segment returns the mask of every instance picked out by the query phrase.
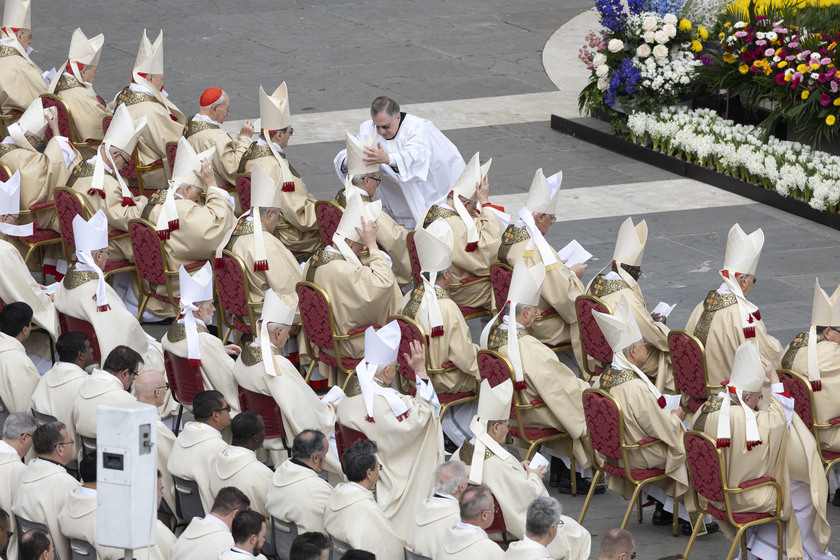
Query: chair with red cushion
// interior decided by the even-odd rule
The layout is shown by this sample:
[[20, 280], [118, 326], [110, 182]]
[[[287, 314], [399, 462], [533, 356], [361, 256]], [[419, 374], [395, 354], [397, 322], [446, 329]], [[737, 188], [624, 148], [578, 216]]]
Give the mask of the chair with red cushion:
[[361, 432], [336, 422], [335, 429], [336, 446], [340, 462], [343, 457], [344, 452], [357, 440], [368, 440], [367, 436]]
[[[512, 436], [524, 440], [529, 446], [525, 460], [530, 460], [543, 443], [569, 437], [568, 433], [551, 428], [528, 426], [522, 417], [525, 412], [548, 406], [540, 398], [528, 403], [522, 402], [520, 391], [514, 390], [511, 405], [510, 418], [512, 422], [509, 431]], [[491, 386], [495, 386], [507, 379], [516, 384], [514, 369], [510, 361], [495, 350], [483, 349], [478, 352], [478, 359], [479, 371], [482, 379], [487, 379]], [[576, 472], [574, 452], [570, 454], [570, 472]], [[572, 494], [577, 495], [577, 477], [572, 477]], [[574, 441], [570, 438], [570, 448], [574, 450]]]
[[494, 519], [490, 526], [485, 531], [486, 533], [491, 534], [499, 533], [501, 535], [503, 544], [507, 546], [510, 542], [503, 513], [499, 503], [495, 496], [491, 494], [493, 498], [494, 510]]
[[103, 364], [97, 336], [92, 324], [86, 320], [70, 316], [60, 312], [58, 314], [60, 332], [65, 333], [72, 331], [78, 331], [83, 333], [87, 336], [92, 352], [93, 363]]
[[[296, 284], [296, 291], [299, 298], [299, 306], [308, 355], [313, 359], [306, 376], [307, 383], [318, 361], [327, 365], [338, 369], [346, 375], [343, 388], [348, 384], [360, 359], [343, 357], [341, 351], [342, 343], [358, 337], [363, 337], [367, 325], [358, 327], [346, 333], [338, 333], [336, 326], [329, 296], [322, 288], [311, 282], [302, 281]], [[326, 350], [331, 350], [335, 354], [329, 354]], [[381, 325], [372, 325], [377, 329]]]
[[167, 158], [166, 162], [168, 166], [167, 172], [169, 177], [173, 177], [172, 176], [173, 171], [177, 154], [178, 141], [172, 142], [171, 141], [166, 143], [165, 147], [165, 151]]
[[320, 200], [315, 203], [315, 210], [319, 228], [322, 246], [327, 247], [332, 245], [332, 238], [337, 228], [343, 214], [343, 209], [333, 200]]
[[[625, 528], [634, 506], [638, 504], [638, 521], [643, 522], [641, 491], [648, 483], [668, 479], [664, 469], [638, 469], [630, 467], [632, 454], [641, 449], [657, 445], [664, 448], [663, 454], [667, 453], [667, 445], [661, 440], [650, 437], [634, 443], [626, 443], [624, 417], [619, 403], [611, 395], [600, 389], [590, 387], [583, 392], [583, 409], [592, 446], [593, 464], [596, 471], [593, 481], [598, 479], [602, 473], [629, 481], [635, 486], [620, 527]], [[582, 524], [595, 489], [596, 485], [592, 483], [578, 521]], [[679, 500], [675, 496], [673, 515], [673, 535], [677, 537]], [[599, 466], [596, 458], [596, 453], [604, 457], [603, 465]]]
[[[747, 557], [746, 538], [746, 528], [767, 523], [777, 523], [778, 560], [782, 560], [784, 552], [783, 527], [781, 522], [782, 508], [782, 495], [780, 486], [772, 476], [746, 481], [735, 487], [730, 487], [727, 482], [724, 457], [713, 439], [705, 433], [697, 431], [688, 431], [683, 435], [690, 476], [691, 489], [700, 512], [712, 516], [737, 528], [736, 534], [725, 560], [732, 559], [740, 542], [742, 559]], [[730, 502], [731, 496], [746, 493], [752, 490], [769, 486], [775, 489], [776, 503], [772, 513], [742, 512], [734, 512]], [[704, 518], [701, 514], [695, 522], [690, 539], [684, 554], [687, 560]], [[704, 508], [697, 496], [699, 495], [709, 501]], [[719, 509], [713, 502], [723, 503], [723, 509]]]
[[270, 396], [251, 391], [239, 386], [238, 389], [240, 404], [242, 412], [252, 411], [258, 413], [263, 420], [265, 425], [265, 438], [268, 440], [280, 438], [284, 449], [290, 451], [287, 441], [285, 427], [281, 410], [274, 399]]
[[236, 178], [236, 189], [239, 199], [241, 208], [243, 213], [247, 212], [250, 208], [251, 202], [251, 182], [250, 173], [239, 173]]
[[[584, 355], [584, 369], [590, 380], [594, 376], [599, 376], [604, 370], [604, 365], [612, 362], [613, 352], [608, 342], [601, 331], [592, 313], [593, 310], [603, 313], [612, 314], [612, 309], [602, 300], [596, 296], [586, 295], [579, 295], [575, 301], [575, 305], [579, 326], [581, 344]], [[589, 357], [595, 360], [594, 368], [591, 369]]]
[[688, 397], [687, 405], [691, 412], [695, 412], [702, 406], [706, 399], [722, 390], [722, 386], [710, 386], [708, 380], [708, 374], [704, 347], [702, 342], [692, 334], [683, 330], [671, 330], [668, 336], [668, 343], [674, 366], [676, 385], [679, 391]]
[[[65, 255], [68, 262], [75, 262], [75, 243], [72, 219], [77, 215], [81, 215], [85, 220], [90, 220], [90, 214], [83, 199], [73, 189], [66, 187], [58, 187], [55, 192], [55, 203]], [[107, 280], [113, 275], [123, 272], [129, 272], [134, 270], [134, 264], [127, 260], [118, 260], [114, 261], [108, 261], [103, 271]], [[108, 233], [109, 241], [130, 235], [128, 233], [115, 230]]]
[[413, 285], [418, 286], [422, 284], [421, 267], [419, 256], [414, 238], [414, 231], [407, 233], [406, 242], [412, 273]]
[[[452, 283], [450, 286], [450, 292], [454, 292], [465, 287], [486, 282], [490, 282], [490, 276], [472, 276], [470, 277], [462, 278], [458, 284]], [[478, 307], [459, 306], [459, 309], [466, 320], [469, 320], [489, 315], [491, 315], [491, 310], [486, 308]]]
[[490, 275], [491, 283], [495, 300], [496, 309], [502, 310], [507, 302], [507, 297], [512, 277], [512, 267], [506, 264], [499, 262], [494, 262], [490, 268]]
[[257, 336], [257, 321], [259, 317], [255, 309], [261, 306], [263, 302], [252, 302], [249, 297], [250, 292], [246, 266], [240, 257], [225, 249], [222, 256], [221, 262], [217, 262], [214, 271], [214, 278], [219, 299], [220, 308], [218, 316], [226, 330], [223, 335], [223, 344], [227, 341], [233, 329], [242, 333], [253, 337]]
[[23, 112], [15, 109], [5, 109], [0, 106], [0, 134], [4, 139], [8, 134], [8, 125], [18, 120]]
[[[129, 232], [136, 265], [137, 280], [141, 291], [141, 299], [137, 317], [140, 322], [146, 306], [150, 297], [174, 307], [176, 312], [179, 311], [179, 302], [175, 296], [178, 286], [179, 269], [173, 269], [169, 266], [165, 248], [165, 241], [161, 239], [156, 230], [156, 226], [147, 220], [140, 218], [129, 221]], [[194, 270], [203, 266], [206, 260], [185, 265], [186, 270]], [[159, 295], [151, 285], [161, 285], [166, 287], [167, 296]]]
[[200, 367], [189, 363], [188, 359], [176, 355], [164, 350], [164, 361], [167, 377], [172, 393], [176, 400], [180, 404], [174, 432], [176, 436], [180, 429], [182, 414], [185, 407], [190, 411], [194, 399], [197, 394], [205, 390]]
[[135, 147], [132, 157], [127, 167], [120, 171], [120, 174], [127, 179], [136, 179], [138, 189], [141, 196], [145, 194], [145, 186], [143, 178], [144, 173], [155, 170], [164, 168], [164, 164], [162, 159], [154, 161], [148, 164], [144, 165], [139, 164], [139, 148]]
[[[449, 372], [458, 370], [451, 362], [444, 363], [441, 368], [432, 368], [431, 363], [428, 340], [421, 326], [414, 320], [404, 315], [393, 315], [388, 318], [388, 322], [396, 320], [401, 332], [400, 344], [397, 356], [398, 370], [398, 384], [402, 392], [406, 392], [403, 387], [402, 380], [407, 380], [407, 392], [413, 395], [416, 393], [415, 385], [416, 381], [415, 375], [404, 356], [404, 353], [410, 355], [410, 342], [415, 341], [419, 342], [425, 346], [425, 352], [426, 372], [434, 384], [434, 376]], [[450, 393], [437, 393], [441, 408], [440, 416], [441, 420], [451, 407], [476, 400], [479, 386], [476, 382], [475, 390], [466, 392]]]
[[[840, 417], [831, 419], [825, 424], [818, 423], [815, 418], [817, 410], [813, 387], [807, 376], [788, 369], [779, 369], [778, 374], [781, 382], [794, 400], [794, 410], [803, 422], [812, 432], [819, 446], [819, 442], [830, 438], [831, 436], [821, 438], [821, 433], [830, 430], [840, 430]], [[840, 453], [823, 449], [820, 449], [820, 456], [827, 476], [833, 466], [840, 463]]]
[[[54, 107], [57, 111], [57, 118], [59, 134], [69, 139], [75, 149], [89, 153], [96, 150], [102, 140], [96, 139], [83, 139], [78, 137], [72, 114], [70, 110], [62, 99], [54, 94], [45, 93], [40, 95], [44, 109]], [[52, 137], [52, 130], [48, 127], [45, 132], [45, 139], [49, 141]]]

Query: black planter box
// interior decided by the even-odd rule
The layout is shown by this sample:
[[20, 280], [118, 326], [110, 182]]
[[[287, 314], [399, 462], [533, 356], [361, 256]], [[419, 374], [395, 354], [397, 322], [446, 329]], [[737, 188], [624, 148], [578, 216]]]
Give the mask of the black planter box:
[[817, 210], [811, 207], [805, 202], [782, 196], [775, 192], [701, 166], [681, 160], [646, 147], [614, 136], [602, 122], [589, 118], [569, 119], [555, 115], [551, 115], [551, 128], [560, 132], [597, 145], [617, 153], [681, 176], [699, 181], [827, 226], [840, 230], [840, 214]]

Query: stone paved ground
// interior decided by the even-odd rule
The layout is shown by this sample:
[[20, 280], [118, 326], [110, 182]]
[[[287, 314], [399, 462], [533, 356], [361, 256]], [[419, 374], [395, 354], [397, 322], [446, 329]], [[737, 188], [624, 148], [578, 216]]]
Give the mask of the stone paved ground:
[[[148, 27], [153, 40], [161, 26], [165, 30], [166, 84], [172, 100], [186, 113], [194, 112], [199, 93], [208, 86], [223, 86], [232, 97], [231, 119], [256, 118], [258, 85], [272, 88], [285, 79], [289, 85], [293, 118], [307, 126], [298, 130], [287, 152], [315, 196], [331, 197], [339, 187], [332, 169], [332, 157], [343, 145], [341, 130], [357, 125], [373, 97], [384, 94], [417, 107], [419, 116], [431, 115], [467, 158], [480, 149], [483, 158], [493, 157], [492, 190], [516, 213], [536, 167], [550, 173], [563, 168], [570, 212], [550, 231], [549, 240], [560, 247], [574, 237], [595, 255], [586, 281], [610, 259], [616, 231], [628, 210], [647, 220], [650, 232], [640, 284], [651, 307], [659, 300], [678, 304], [668, 324], [673, 328], [683, 327], [693, 306], [718, 285], [727, 231], [736, 220], [748, 231], [762, 226], [767, 240], [757, 274], [760, 280], [753, 299], [761, 308], [769, 329], [785, 343], [808, 325], [815, 274], [829, 291], [840, 281], [840, 232], [759, 204], [690, 182], [550, 130], [550, 113], [575, 116], [577, 85], [585, 77], [574, 52], [593, 21], [591, 0], [523, 0], [513, 3], [496, 0], [394, 0], [283, 2], [256, 0], [223, 3], [209, 0], [75, 1], [62, 3], [36, 0], [33, 15], [35, 60], [46, 68], [64, 61], [71, 31], [79, 25], [90, 35], [103, 31], [107, 36], [95, 89], [108, 99], [127, 83], [143, 27]], [[687, 538], [673, 539], [666, 528], [652, 526], [647, 522], [627, 526], [636, 535], [638, 558], [655, 558], [684, 550]], [[619, 523], [625, 502], [610, 492], [595, 499], [585, 524], [593, 534], [593, 559], [603, 534]], [[722, 558], [729, 544], [719, 533], [699, 540], [693, 557]], [[577, 516], [584, 498], [561, 497], [568, 514]], [[540, 94], [546, 103], [520, 107], [520, 94]], [[840, 509], [829, 506], [830, 521], [837, 527]], [[486, 109], [475, 126], [459, 122], [481, 112]], [[355, 110], [354, 120], [333, 111]], [[833, 551], [840, 550], [840, 535], [831, 540]], [[148, 329], [160, 338], [162, 328]]]

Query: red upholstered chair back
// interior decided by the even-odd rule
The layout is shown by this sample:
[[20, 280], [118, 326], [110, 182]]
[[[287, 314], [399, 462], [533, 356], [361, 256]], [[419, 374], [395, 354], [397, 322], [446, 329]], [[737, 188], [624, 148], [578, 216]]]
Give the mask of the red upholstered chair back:
[[339, 460], [341, 460], [346, 449], [350, 447], [356, 440], [368, 440], [367, 436], [363, 433], [354, 429], [348, 427], [336, 422], [335, 427], [336, 445], [339, 457]]
[[419, 256], [414, 238], [414, 232], [409, 232], [406, 239], [407, 247], [412, 273], [413, 281], [415, 286], [422, 284], [421, 267]]
[[306, 335], [310, 342], [321, 348], [330, 349], [334, 347], [332, 332], [333, 319], [328, 299], [325, 292], [320, 288], [311, 283], [303, 282], [297, 284], [296, 290], [299, 298], [299, 306], [301, 318]]
[[[426, 346], [426, 337], [419, 324], [407, 317], [401, 316], [395, 316], [388, 319], [396, 320], [401, 332], [401, 337], [397, 356], [398, 372], [404, 378], [413, 383], [415, 382], [415, 374], [405, 358], [404, 354], [410, 354], [410, 342], [417, 341]], [[408, 388], [413, 395], [415, 391], [415, 388], [411, 386]]]
[[512, 277], [512, 268], [508, 265], [501, 263], [493, 263], [490, 268], [490, 273], [491, 283], [497, 309], [502, 310], [506, 302]]
[[240, 405], [243, 412], [252, 411], [258, 413], [265, 423], [265, 435], [266, 439], [282, 438], [285, 442], [286, 434], [281, 411], [275, 400], [271, 396], [265, 395], [248, 390], [240, 386], [238, 390]]
[[103, 133], [107, 133], [108, 128], [109, 128], [113, 118], [112, 116], [107, 116], [103, 118], [102, 123]]
[[236, 188], [243, 214], [250, 209], [251, 197], [251, 183], [250, 174], [239, 174], [236, 179]]
[[96, 333], [91, 323], [85, 320], [67, 315], [59, 312], [59, 326], [63, 334], [72, 331], [76, 331], [84, 333], [87, 337], [93, 353], [93, 362], [102, 365], [103, 362]]
[[785, 389], [794, 400], [794, 410], [809, 430], [813, 430], [813, 413], [811, 404], [812, 397], [807, 379], [789, 370], [778, 370], [780, 380], [783, 384]]
[[494, 519], [491, 525], [486, 530], [487, 533], [500, 533], [504, 535], [507, 531], [504, 517], [498, 501], [493, 494], [494, 512]]
[[687, 461], [691, 476], [691, 483], [696, 492], [709, 500], [720, 502], [724, 501], [724, 483], [721, 458], [714, 441], [706, 434], [699, 432], [689, 431], [684, 436]]
[[200, 367], [191, 365], [188, 359], [180, 357], [167, 351], [164, 351], [165, 368], [170, 387], [178, 402], [186, 406], [191, 406], [194, 398], [197, 394], [204, 391], [203, 380], [201, 374]]
[[619, 409], [615, 401], [608, 395], [602, 391], [595, 389], [586, 389], [583, 394], [583, 409], [593, 449], [608, 458], [622, 459], [621, 424], [622, 420]]
[[137, 152], [136, 148], [134, 152], [128, 160], [127, 166], [119, 171], [119, 172], [122, 177], [126, 179], [132, 180], [133, 179], [137, 179], [136, 159]]
[[7, 182], [10, 177], [9, 170], [5, 165], [1, 164], [0, 165], [0, 181]]
[[675, 381], [679, 391], [697, 399], [703, 400], [707, 399], [704, 352], [702, 342], [688, 332], [680, 330], [672, 330], [668, 337], [668, 344], [672, 356], [675, 373]]
[[613, 352], [592, 314], [592, 310], [604, 313], [611, 313], [610, 309], [602, 302], [595, 297], [583, 295], [578, 297], [575, 303], [580, 329], [581, 338], [584, 352], [596, 360], [603, 363], [611, 363]]
[[1, 313], [5, 305], [5, 302], [0, 297], [0, 311]]
[[[42, 94], [41, 99], [43, 108], [46, 109], [52, 107], [56, 108], [57, 112], [57, 119], [59, 134], [72, 141], [76, 141], [71, 125], [70, 115], [64, 102], [59, 98], [50, 94]], [[48, 126], [44, 134], [47, 141], [51, 139], [53, 135], [51, 130]]]
[[166, 285], [163, 243], [152, 224], [147, 222], [133, 221], [129, 225], [129, 232], [136, 263], [138, 274], [151, 284]]
[[247, 301], [246, 278], [243, 262], [225, 249], [221, 261], [221, 269], [217, 266], [214, 270], [218, 287], [218, 292], [221, 305], [226, 311], [241, 317], [249, 317], [249, 311]]
[[316, 216], [318, 221], [322, 246], [327, 247], [332, 245], [332, 238], [337, 228], [343, 214], [343, 210], [335, 201], [329, 200], [317, 201], [315, 207]]
[[170, 175], [174, 169], [175, 162], [177, 153], [178, 142], [168, 142], [166, 145], [166, 154], [170, 171]]
[[73, 220], [76, 215], [81, 215], [86, 218], [83, 205], [81, 200], [75, 192], [67, 188], [62, 187], [55, 190], [55, 199], [56, 209], [63, 242], [72, 249], [75, 250], [75, 246], [73, 224]]
[[[511, 376], [513, 369], [508, 359], [494, 350], [484, 349], [478, 352], [477, 358], [480, 375], [482, 380], [487, 379], [492, 388], [502, 383], [512, 378]], [[515, 399], [512, 399], [511, 405], [510, 418], [516, 418]]]

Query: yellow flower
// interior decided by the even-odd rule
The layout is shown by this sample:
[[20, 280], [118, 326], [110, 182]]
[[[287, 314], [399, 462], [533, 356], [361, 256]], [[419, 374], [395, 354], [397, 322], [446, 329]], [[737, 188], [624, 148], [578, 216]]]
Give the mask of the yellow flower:
[[790, 82], [792, 78], [792, 74], [785, 74], [784, 80], [787, 82]]
[[694, 52], [700, 52], [703, 48], [703, 46], [701, 42], [695, 39], [696, 40], [692, 40], [691, 45], [691, 50]]
[[700, 26], [698, 26], [697, 31], [702, 41], [703, 40], [704, 41], [708, 39], [708, 32], [704, 27]]
[[810, 94], [809, 90], [804, 90], [801, 95], [801, 99], [803, 100], [807, 100]]
[[805, 73], [808, 71], [808, 67], [806, 64], [802, 63], [797, 66], [797, 71], [804, 74]]
[[832, 126], [835, 124], [835, 120], [836, 120], [834, 115], [830, 115], [826, 117], [826, 121], [825, 121], [828, 126]]
[[730, 22], [726, 22], [723, 27], [728, 29], [731, 25], [731, 23]]
[[745, 74], [749, 71], [749, 67], [745, 64], [743, 64], [739, 66], [739, 69], [740, 73]]
[[812, 63], [810, 66], [810, 67], [812, 70], [816, 70], [819, 69], [820, 66], [819, 63]]
[[682, 19], [681, 21], [680, 19], [678, 26], [680, 31], [687, 31], [691, 30], [692, 26], [691, 22], [690, 21], [686, 19]]
[[735, 61], [735, 57], [730, 53], [725, 53], [723, 57], [723, 60], [728, 63], [734, 63]]
[[721, 32], [718, 37], [720, 39], [718, 40], [723, 40], [725, 37], [725, 33]]
[[783, 68], [787, 66], [787, 61], [780, 61], [777, 66], [779, 69]]
[[834, 100], [833, 103], [834, 106], [840, 106], [840, 98], [838, 98]]

